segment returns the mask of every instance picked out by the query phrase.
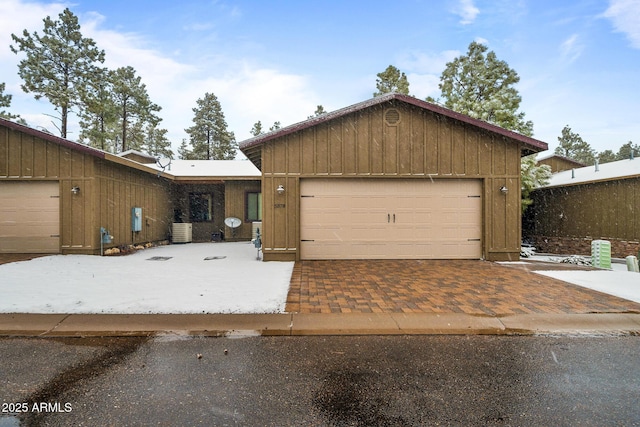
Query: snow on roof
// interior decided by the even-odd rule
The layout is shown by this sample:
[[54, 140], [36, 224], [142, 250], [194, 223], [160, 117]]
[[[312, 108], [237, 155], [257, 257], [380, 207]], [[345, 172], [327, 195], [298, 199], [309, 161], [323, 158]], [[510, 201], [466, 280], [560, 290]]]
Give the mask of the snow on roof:
[[607, 163], [599, 164], [596, 171], [595, 165], [563, 171], [553, 174], [548, 184], [542, 188], [572, 185], [584, 183], [602, 181], [640, 176], [640, 159], [626, 159]]
[[[163, 169], [165, 173], [178, 177], [214, 177], [218, 178], [241, 177], [250, 177], [261, 178], [261, 173], [249, 160], [171, 160], [170, 164]], [[162, 169], [157, 163], [151, 167], [161, 171]], [[164, 166], [165, 163], [161, 160]]]

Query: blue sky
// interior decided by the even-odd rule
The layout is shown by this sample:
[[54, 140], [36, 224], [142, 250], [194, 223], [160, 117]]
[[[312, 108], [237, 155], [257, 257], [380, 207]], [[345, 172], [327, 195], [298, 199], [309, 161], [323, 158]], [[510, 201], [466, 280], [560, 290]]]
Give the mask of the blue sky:
[[93, 38], [106, 53], [106, 67], [134, 66], [146, 85], [152, 101], [161, 106], [162, 127], [167, 128], [174, 147], [178, 146], [191, 122], [196, 100], [209, 91], [218, 96], [228, 123], [239, 142], [249, 137], [252, 124], [259, 120], [268, 128], [276, 119], [285, 126], [306, 119], [321, 103], [329, 112], [370, 98], [375, 90], [376, 74], [393, 64], [408, 75], [411, 94], [419, 98], [439, 97], [438, 81], [447, 61], [465, 53], [470, 42], [481, 41], [520, 74], [521, 109], [534, 124], [534, 136], [555, 148], [562, 128], [567, 124], [597, 150], [616, 149], [628, 141], [640, 142], [640, 0], [496, 0], [316, 1], [282, 1], [129, 0], [54, 2], [44, 1], [0, 0], [0, 73], [0, 81], [7, 84], [6, 93], [13, 94], [12, 111], [25, 117], [31, 124], [54, 130], [47, 115], [54, 112], [46, 100], [35, 101], [32, 94], [22, 93], [16, 67], [20, 57], [10, 52], [11, 33], [19, 34], [25, 29], [42, 33], [42, 19], [48, 15], [55, 17], [67, 6], [79, 17], [84, 36]]

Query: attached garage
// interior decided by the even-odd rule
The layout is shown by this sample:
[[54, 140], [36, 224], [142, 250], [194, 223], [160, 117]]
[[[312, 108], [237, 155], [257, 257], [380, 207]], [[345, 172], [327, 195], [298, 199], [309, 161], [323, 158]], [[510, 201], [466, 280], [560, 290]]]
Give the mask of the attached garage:
[[241, 142], [240, 149], [262, 172], [263, 228], [262, 240], [263, 260], [438, 258], [505, 260], [519, 259], [521, 234], [520, 181], [520, 158], [524, 156], [546, 150], [547, 144], [406, 95], [388, 94]]
[[411, 179], [315, 179], [301, 179], [300, 219], [301, 247], [301, 259], [365, 259], [370, 258], [385, 259], [478, 259], [482, 257], [481, 241], [482, 231], [482, 182], [474, 179], [441, 179], [437, 180]]
[[58, 181], [39, 181], [27, 182], [11, 181], [0, 184], [0, 253], [58, 253], [60, 249], [60, 206], [59, 185]]

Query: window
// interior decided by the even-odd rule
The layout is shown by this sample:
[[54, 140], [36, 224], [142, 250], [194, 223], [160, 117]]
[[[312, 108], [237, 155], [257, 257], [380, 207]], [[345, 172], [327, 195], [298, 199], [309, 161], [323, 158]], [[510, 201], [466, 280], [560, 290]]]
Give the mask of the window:
[[246, 195], [246, 221], [262, 221], [262, 196], [260, 192], [247, 192]]
[[208, 222], [213, 220], [213, 198], [211, 194], [199, 193], [189, 193], [189, 202], [190, 222]]

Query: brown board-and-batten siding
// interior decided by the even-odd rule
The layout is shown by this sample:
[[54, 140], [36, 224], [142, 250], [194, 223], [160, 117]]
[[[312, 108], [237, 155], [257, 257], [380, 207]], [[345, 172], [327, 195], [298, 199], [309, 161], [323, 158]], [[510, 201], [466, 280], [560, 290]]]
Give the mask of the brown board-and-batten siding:
[[[518, 259], [520, 249], [520, 162], [522, 143], [423, 108], [390, 99], [386, 102], [342, 114], [335, 118], [268, 140], [253, 148], [249, 147], [245, 152], [259, 149], [259, 163], [263, 172], [264, 224], [263, 247], [265, 260], [300, 259], [300, 180], [318, 178], [343, 180], [353, 178], [411, 180], [472, 180], [481, 184], [481, 257], [493, 260]], [[281, 195], [276, 190], [281, 184], [285, 190]], [[509, 189], [506, 194], [500, 191], [501, 186]]]
[[[58, 184], [59, 217], [58, 246], [50, 249], [46, 252], [95, 254], [100, 252], [100, 227], [106, 227], [114, 238], [113, 242], [106, 247], [166, 239], [172, 214], [170, 207], [170, 183], [153, 173], [137, 169], [134, 163], [95, 149], [4, 120], [0, 120], [0, 186], [12, 183], [33, 183], [46, 182]], [[21, 236], [0, 236], [0, 252], [19, 252], [21, 243], [25, 241]], [[131, 207], [143, 207], [143, 219], [142, 232], [131, 233]], [[77, 192], [71, 192], [76, 186]]]
[[637, 212], [640, 205], [640, 176], [625, 178], [538, 189], [532, 193], [533, 204], [526, 213], [527, 226], [524, 234], [533, 241], [541, 252], [588, 255], [591, 251], [591, 241], [599, 239], [610, 240], [612, 245], [612, 256], [623, 258], [630, 255], [638, 255], [640, 236], [640, 217]]

